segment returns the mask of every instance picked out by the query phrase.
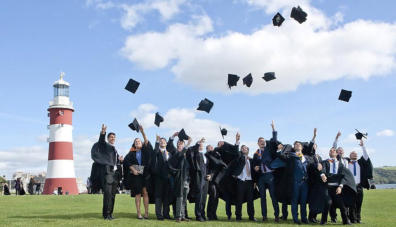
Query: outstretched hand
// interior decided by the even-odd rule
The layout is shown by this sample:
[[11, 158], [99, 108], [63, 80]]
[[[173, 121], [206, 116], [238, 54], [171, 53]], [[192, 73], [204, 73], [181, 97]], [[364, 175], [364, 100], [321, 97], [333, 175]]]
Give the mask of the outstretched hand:
[[104, 123], [103, 125], [102, 123], [101, 134], [105, 134], [107, 129], [107, 127]]
[[341, 136], [341, 132], [339, 131], [336, 136], [336, 140], [337, 139]]
[[362, 140], [361, 138], [360, 143], [359, 145], [363, 147], [364, 145], [363, 138]]
[[275, 125], [274, 120], [272, 120], [271, 125], [273, 131], [275, 131]]
[[239, 132], [237, 132], [236, 137], [236, 143], [239, 143], [240, 139], [240, 135]]

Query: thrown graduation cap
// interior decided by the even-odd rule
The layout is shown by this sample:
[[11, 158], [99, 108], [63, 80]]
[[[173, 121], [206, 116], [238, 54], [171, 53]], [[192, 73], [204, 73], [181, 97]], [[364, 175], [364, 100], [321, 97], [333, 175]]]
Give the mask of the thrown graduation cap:
[[129, 80], [125, 88], [127, 90], [133, 93], [135, 93], [137, 90], [140, 84], [140, 83], [132, 79], [129, 79]]
[[159, 128], [160, 127], [160, 123], [164, 121], [164, 118], [161, 116], [160, 116], [158, 112], [157, 112], [155, 116], [155, 122], [154, 120], [155, 126], [156, 124]]
[[189, 138], [185, 132], [184, 128], [183, 130], [182, 128], [181, 130], [178, 134], [179, 141], [180, 140], [188, 140]]
[[132, 123], [131, 123], [128, 125], [130, 129], [139, 133], [139, 124], [136, 118], [135, 118]]
[[243, 84], [247, 86], [248, 87], [250, 87], [253, 81], [253, 78], [250, 72], [246, 77], [243, 78]]
[[231, 90], [231, 87], [236, 86], [237, 86], [237, 83], [240, 77], [234, 74], [228, 74], [228, 85]]
[[204, 111], [208, 113], [209, 113], [214, 104], [214, 103], [206, 98], [205, 99], [200, 101], [199, 106], [197, 109], [197, 110]]
[[276, 79], [275, 74], [275, 72], [266, 72], [268, 73], [264, 73], [264, 77], [261, 77], [267, 82], [268, 82], [272, 80]]
[[342, 89], [339, 96], [339, 100], [347, 102], [349, 102], [350, 99], [352, 95], [352, 91], [350, 91]]
[[273, 20], [273, 25], [276, 26], [280, 27], [283, 22], [284, 22], [285, 19], [279, 12], [273, 17], [272, 22]]
[[227, 135], [227, 129], [223, 128], [220, 127], [220, 131], [223, 139], [225, 138], [223, 137]]
[[306, 21], [307, 17], [307, 13], [303, 11], [300, 7], [300, 6], [296, 7], [293, 7], [291, 13], [290, 17], [294, 19], [300, 23], [301, 24]]
[[366, 138], [367, 140], [368, 133], [362, 133], [356, 129], [354, 129], [358, 132], [355, 134], [355, 136], [357, 140], [361, 140], [362, 138]]

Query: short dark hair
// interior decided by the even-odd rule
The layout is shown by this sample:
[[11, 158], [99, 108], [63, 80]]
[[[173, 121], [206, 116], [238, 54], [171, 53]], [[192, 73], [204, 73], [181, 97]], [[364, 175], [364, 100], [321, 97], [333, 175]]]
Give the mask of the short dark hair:
[[112, 135], [116, 136], [117, 135], [113, 132], [109, 132], [111, 133], [108, 133], [107, 138], [108, 138]]
[[265, 140], [264, 139], [263, 137], [259, 137], [258, 139], [258, 143], [261, 139]]

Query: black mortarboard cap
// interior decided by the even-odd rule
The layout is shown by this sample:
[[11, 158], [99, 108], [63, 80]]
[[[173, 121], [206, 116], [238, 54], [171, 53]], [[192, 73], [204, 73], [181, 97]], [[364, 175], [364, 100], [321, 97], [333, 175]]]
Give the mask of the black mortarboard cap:
[[200, 104], [199, 102], [199, 107], [196, 109], [199, 110], [204, 111], [208, 113], [209, 113], [214, 104], [214, 103], [206, 98], [203, 100], [201, 100]]
[[279, 12], [273, 17], [272, 22], [273, 20], [273, 25], [276, 26], [280, 27], [283, 22], [284, 22], [285, 19]]
[[369, 134], [365, 133], [362, 133], [356, 129], [354, 129], [358, 132], [355, 134], [355, 136], [357, 140], [361, 140], [363, 137], [367, 139], [367, 135]]
[[231, 90], [232, 85], [233, 86], [237, 86], [237, 83], [240, 77], [234, 74], [228, 74], [228, 85]]
[[243, 84], [247, 86], [248, 87], [250, 87], [253, 81], [253, 78], [250, 72], [246, 77], [243, 78]]
[[223, 139], [225, 138], [223, 137], [227, 135], [227, 129], [223, 128], [220, 127], [220, 131]]
[[294, 19], [300, 23], [301, 24], [306, 21], [307, 17], [307, 13], [303, 11], [300, 7], [300, 6], [296, 7], [293, 7], [291, 13], [290, 17]]
[[135, 93], [138, 88], [140, 84], [140, 83], [132, 79], [129, 79], [129, 80], [125, 88], [127, 90], [133, 93]]
[[164, 121], [164, 118], [161, 116], [160, 116], [158, 112], [157, 112], [155, 116], [155, 122], [154, 120], [155, 126], [156, 124], [159, 128], [160, 127], [160, 123]]
[[344, 102], [349, 102], [350, 99], [352, 95], [352, 91], [350, 91], [342, 89], [339, 96], [339, 100], [346, 101]]
[[268, 73], [264, 73], [264, 77], [261, 77], [267, 82], [268, 82], [272, 80], [276, 79], [275, 74], [275, 72], [266, 72]]
[[180, 129], [182, 130], [178, 133], [178, 136], [179, 140], [188, 140], [189, 137], [187, 136], [184, 129]]
[[136, 118], [135, 118], [132, 123], [131, 123], [128, 125], [130, 129], [135, 131], [139, 133], [139, 124]]

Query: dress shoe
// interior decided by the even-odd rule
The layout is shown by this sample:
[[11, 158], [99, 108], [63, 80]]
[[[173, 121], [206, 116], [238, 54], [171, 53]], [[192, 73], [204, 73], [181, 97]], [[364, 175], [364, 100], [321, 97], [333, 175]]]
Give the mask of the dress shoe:
[[294, 224], [301, 225], [301, 221], [297, 220], [298, 221], [294, 221], [293, 220]]
[[268, 218], [267, 217], [263, 217], [262, 220], [264, 222], [268, 221]]
[[[287, 216], [281, 216], [280, 219], [284, 221], [288, 220], [287, 219]], [[276, 219], [276, 218], [275, 217], [275, 219]]]
[[201, 222], [205, 222], [205, 219], [201, 218], [203, 217], [200, 217], [196, 218], [196, 220]]
[[343, 221], [343, 225], [351, 225], [351, 223], [349, 219], [345, 221]]
[[111, 213], [108, 217], [112, 220], [115, 219], [112, 215]]
[[[280, 218], [279, 217], [275, 217], [274, 221], [277, 222], [281, 221], [280, 220]], [[288, 218], [284, 219], [285, 220]]]
[[164, 218], [162, 217], [157, 217], [157, 220], [162, 221], [164, 221]]
[[182, 220], [181, 218], [178, 218], [177, 217], [176, 222], [180, 223]]
[[300, 221], [304, 224], [309, 224], [308, 220], [305, 219], [305, 220]]
[[187, 222], [191, 221], [189, 220], [191, 219], [183, 218], [180, 220]]
[[318, 223], [318, 220], [315, 218], [311, 218], [310, 217], [309, 222], [314, 223]]
[[251, 221], [256, 222], [257, 220], [257, 219], [253, 217], [248, 219]]
[[337, 221], [337, 219], [336, 218], [332, 218], [331, 221], [331, 223], [336, 223]]
[[242, 221], [242, 218], [240, 217], [236, 217], [236, 221]]

